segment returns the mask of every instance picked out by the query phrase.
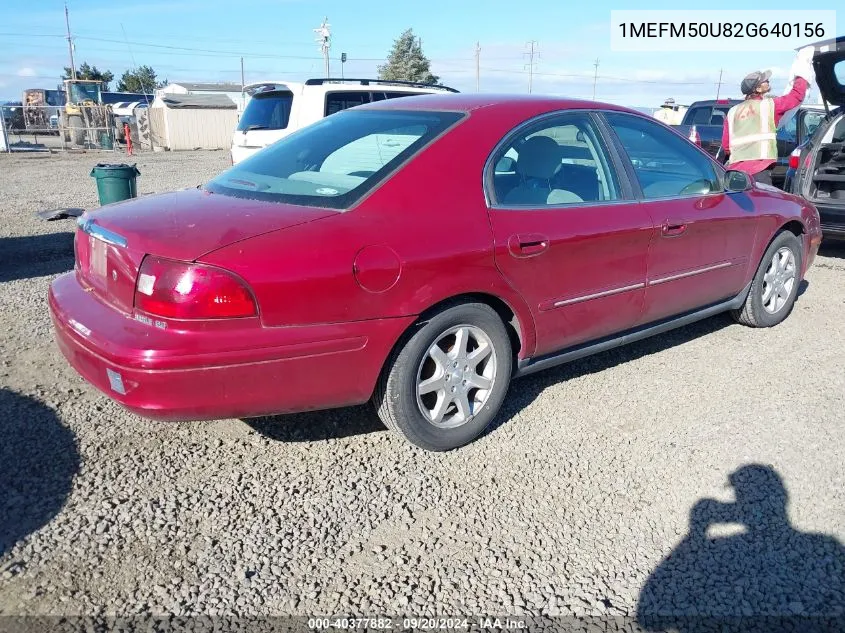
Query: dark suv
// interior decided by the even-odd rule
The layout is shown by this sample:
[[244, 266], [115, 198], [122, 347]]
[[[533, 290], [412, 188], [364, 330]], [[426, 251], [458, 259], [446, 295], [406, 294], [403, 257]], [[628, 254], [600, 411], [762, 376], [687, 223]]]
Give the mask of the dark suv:
[[[813, 134], [792, 153], [784, 184], [785, 190], [803, 197], [816, 206], [820, 214], [822, 230], [825, 237], [845, 239], [845, 106], [845, 36], [815, 44], [816, 52], [813, 59], [816, 81], [825, 104], [826, 114]], [[839, 107], [832, 112], [828, 104]]]

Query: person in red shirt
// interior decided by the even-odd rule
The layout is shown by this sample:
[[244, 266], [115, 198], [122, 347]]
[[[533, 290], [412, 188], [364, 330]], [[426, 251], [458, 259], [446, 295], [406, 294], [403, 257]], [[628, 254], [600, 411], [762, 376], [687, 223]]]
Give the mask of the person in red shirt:
[[[784, 114], [802, 103], [809, 87], [808, 76], [808, 63], [802, 56], [806, 57], [805, 50], [801, 52], [793, 67], [792, 73], [794, 77], [791, 88], [787, 94], [772, 99], [774, 122], [775, 127]], [[771, 71], [757, 71], [751, 73], [744, 78], [741, 84], [741, 90], [746, 100], [753, 99], [762, 100], [770, 90]], [[776, 162], [776, 158], [761, 158], [763, 159], [743, 160], [730, 164], [730, 168], [743, 171], [752, 176], [756, 181], [771, 185], [771, 171]], [[729, 117], [726, 117], [723, 130], [721, 151], [727, 160], [730, 154], [730, 142]]]

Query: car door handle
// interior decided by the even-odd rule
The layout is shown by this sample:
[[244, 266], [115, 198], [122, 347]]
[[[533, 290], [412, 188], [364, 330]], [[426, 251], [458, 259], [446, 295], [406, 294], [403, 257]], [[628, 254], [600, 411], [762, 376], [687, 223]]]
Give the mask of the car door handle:
[[511, 255], [518, 258], [535, 256], [544, 252], [548, 249], [550, 241], [548, 237], [538, 234], [517, 234], [510, 237], [508, 241], [508, 248]]
[[681, 235], [685, 232], [687, 227], [686, 223], [678, 221], [674, 221], [666, 220], [662, 227], [662, 234], [666, 237], [673, 237]]

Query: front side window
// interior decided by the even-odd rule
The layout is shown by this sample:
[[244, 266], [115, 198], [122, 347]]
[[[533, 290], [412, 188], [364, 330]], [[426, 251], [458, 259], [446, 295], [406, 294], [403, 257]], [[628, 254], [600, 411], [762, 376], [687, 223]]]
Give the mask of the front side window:
[[258, 93], [252, 97], [244, 110], [237, 128], [238, 131], [262, 130], [279, 130], [284, 129], [288, 126], [293, 98], [293, 93], [289, 91]]
[[228, 169], [206, 185], [208, 191], [234, 197], [340, 209], [347, 209], [439, 134], [459, 121], [463, 115], [455, 112], [359, 111], [346, 111], [323, 119], [284, 138]]
[[582, 113], [572, 113], [546, 118], [519, 130], [501, 146], [492, 157], [492, 181], [495, 203], [501, 206], [551, 206], [570, 203], [593, 203], [620, 199], [620, 188], [604, 145], [589, 115]]
[[617, 136], [633, 167], [645, 199], [701, 195], [718, 192], [722, 190], [713, 162], [688, 141], [676, 133], [644, 118], [626, 114], [606, 112], [604, 116]]

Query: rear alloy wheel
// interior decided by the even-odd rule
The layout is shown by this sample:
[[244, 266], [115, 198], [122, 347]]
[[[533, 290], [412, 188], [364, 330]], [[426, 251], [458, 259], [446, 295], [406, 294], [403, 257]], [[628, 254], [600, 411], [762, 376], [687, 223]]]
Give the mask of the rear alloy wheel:
[[512, 348], [503, 322], [493, 309], [484, 304], [468, 303], [445, 309], [422, 324], [406, 342], [394, 352], [380, 380], [373, 399], [380, 417], [388, 427], [400, 433], [414, 445], [431, 451], [445, 451], [467, 444], [483, 432], [498, 412], [506, 395], [512, 372]]
[[790, 232], [782, 232], [775, 237], [763, 257], [753, 280], [749, 294], [742, 308], [732, 312], [735, 319], [740, 323], [754, 327], [770, 327], [778, 324], [787, 318], [793, 309], [800, 283], [801, 257], [801, 245], [797, 237]]

